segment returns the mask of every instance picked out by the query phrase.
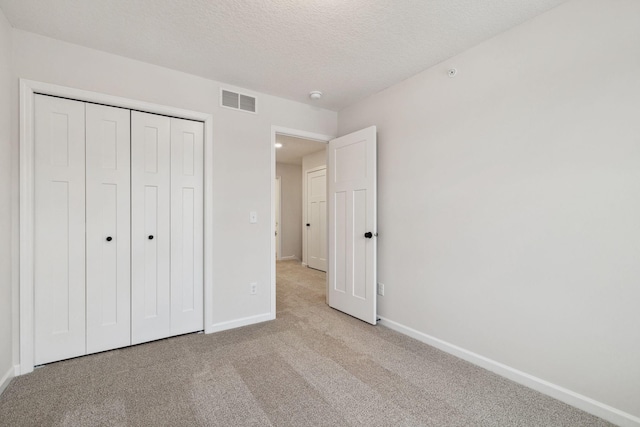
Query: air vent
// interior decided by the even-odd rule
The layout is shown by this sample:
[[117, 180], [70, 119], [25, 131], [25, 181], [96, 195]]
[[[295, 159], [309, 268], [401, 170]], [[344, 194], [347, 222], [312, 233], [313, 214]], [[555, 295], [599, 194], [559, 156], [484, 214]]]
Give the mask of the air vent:
[[223, 89], [221, 89], [221, 106], [229, 108], [243, 111], [253, 113], [257, 113], [257, 101], [255, 97], [254, 97]]

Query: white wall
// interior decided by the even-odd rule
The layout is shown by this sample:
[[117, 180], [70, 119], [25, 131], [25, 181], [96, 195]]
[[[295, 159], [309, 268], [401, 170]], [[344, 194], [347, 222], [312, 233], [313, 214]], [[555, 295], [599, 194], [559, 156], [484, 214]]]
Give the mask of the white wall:
[[[221, 83], [114, 55], [54, 40], [19, 30], [13, 30], [14, 71], [17, 77], [40, 81], [191, 110], [212, 113], [214, 118], [214, 185], [213, 189], [214, 217], [214, 239], [213, 258], [204, 261], [213, 264], [214, 285], [213, 306], [214, 325], [250, 317], [264, 315], [270, 312], [270, 295], [271, 195], [271, 125], [324, 134], [336, 134], [337, 113], [258, 93], [259, 115], [219, 108], [219, 90]], [[17, 118], [18, 104], [17, 81], [14, 82], [13, 110]], [[249, 213], [252, 209], [258, 212], [258, 224], [249, 224]], [[249, 282], [258, 282], [258, 295], [249, 295]], [[18, 141], [18, 121], [13, 119], [13, 141]], [[14, 175], [14, 208], [17, 212], [17, 180]], [[17, 150], [11, 164], [18, 165]], [[17, 259], [18, 246], [14, 244], [14, 255]], [[14, 309], [14, 322], [18, 321], [18, 313]], [[13, 289], [19, 289], [17, 279]]]
[[11, 27], [0, 9], [0, 392], [4, 384], [2, 380], [7, 374], [12, 375], [13, 370], [12, 309], [12, 285], [11, 258], [12, 254], [11, 235], [11, 172], [12, 168], [11, 159], [12, 148], [10, 143], [11, 135], [10, 131], [11, 115], [11, 89], [13, 82], [11, 65]]
[[302, 170], [305, 171], [319, 167], [326, 166], [327, 161], [326, 160], [326, 148], [321, 150], [310, 154], [303, 157]]
[[[303, 157], [302, 162], [302, 205], [303, 203], [302, 212], [302, 217], [304, 222], [306, 223], [307, 213], [307, 185], [306, 181], [307, 177], [307, 171], [321, 167], [326, 167], [326, 149], [325, 149], [309, 154]], [[304, 228], [302, 239], [302, 263], [306, 265], [307, 263], [307, 236], [306, 227]]]
[[281, 221], [280, 225], [281, 241], [281, 257], [293, 257], [301, 261], [302, 255], [302, 167], [299, 165], [293, 165], [281, 163], [276, 163], [276, 176], [281, 176]]
[[[385, 284], [385, 296], [379, 298], [379, 315], [639, 417], [640, 413], [640, 29], [640, 2], [633, 0], [574, 0], [340, 112], [339, 136], [372, 125], [378, 125], [379, 193], [379, 281]], [[447, 78], [447, 69], [454, 66], [459, 70], [455, 78]]]

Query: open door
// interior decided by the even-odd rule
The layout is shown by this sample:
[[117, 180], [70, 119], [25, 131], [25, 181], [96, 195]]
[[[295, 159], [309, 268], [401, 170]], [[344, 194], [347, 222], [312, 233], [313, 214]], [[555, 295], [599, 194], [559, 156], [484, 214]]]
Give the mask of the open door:
[[328, 151], [328, 173], [327, 180], [328, 188], [329, 236], [329, 305], [354, 317], [375, 325], [377, 320], [376, 305], [377, 241], [376, 190], [377, 172], [376, 127], [373, 126], [330, 141]]

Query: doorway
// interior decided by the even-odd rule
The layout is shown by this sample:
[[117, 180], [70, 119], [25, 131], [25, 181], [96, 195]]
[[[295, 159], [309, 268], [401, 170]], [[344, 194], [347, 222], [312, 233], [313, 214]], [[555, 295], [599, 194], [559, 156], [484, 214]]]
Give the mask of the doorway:
[[323, 142], [326, 148], [321, 155], [326, 166], [326, 191], [327, 241], [326, 302], [329, 306], [373, 325], [377, 322], [376, 298], [377, 254], [376, 184], [377, 180], [377, 126], [371, 126], [334, 139], [320, 135], [272, 126], [272, 177], [271, 199], [272, 203], [271, 290], [271, 309], [275, 318], [276, 310], [276, 280], [275, 205], [276, 147], [282, 148], [284, 144], [279, 138], [288, 137]]
[[278, 134], [276, 138], [276, 171], [275, 196], [276, 260], [295, 260], [307, 266], [326, 272], [326, 143]]
[[[271, 271], [272, 288], [271, 297], [272, 312], [275, 313], [276, 273], [276, 261], [294, 260], [307, 267], [310, 228], [306, 224], [311, 222], [307, 221], [307, 171], [326, 169], [326, 147], [332, 136], [273, 126], [272, 131], [272, 229]], [[326, 254], [326, 225], [321, 229], [319, 223], [314, 229], [315, 234], [310, 241], [315, 242], [315, 236], [324, 236], [324, 249]], [[326, 220], [326, 192], [323, 218]], [[318, 206], [315, 214], [319, 216], [322, 208]], [[318, 188], [318, 179], [316, 179], [316, 192], [322, 190]], [[319, 250], [313, 249], [312, 253], [316, 254]], [[321, 245], [315, 243], [315, 248]]]

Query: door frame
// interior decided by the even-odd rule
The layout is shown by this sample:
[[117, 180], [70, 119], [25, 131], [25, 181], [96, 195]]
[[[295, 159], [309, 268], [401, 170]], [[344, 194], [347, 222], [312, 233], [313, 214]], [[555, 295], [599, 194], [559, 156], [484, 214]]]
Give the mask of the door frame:
[[322, 142], [328, 145], [329, 141], [336, 137], [332, 135], [326, 135], [307, 131], [272, 125], [271, 128], [271, 171], [270, 175], [271, 179], [271, 241], [270, 260], [271, 276], [270, 299], [270, 319], [276, 319], [276, 265], [275, 242], [275, 211], [275, 202], [276, 150], [275, 146], [277, 134]]
[[35, 118], [34, 104], [36, 94], [55, 96], [85, 102], [101, 104], [190, 120], [204, 122], [204, 277], [204, 323], [205, 333], [213, 333], [213, 272], [211, 263], [205, 261], [212, 258], [213, 237], [213, 114], [193, 111], [89, 91], [24, 79], [20, 79], [20, 221], [20, 241], [19, 260], [20, 264], [19, 295], [19, 347], [20, 361], [18, 374], [22, 375], [33, 371], [35, 346], [34, 321], [34, 231], [35, 205], [34, 193], [35, 177], [34, 161], [35, 151], [35, 134], [34, 130]]
[[276, 260], [281, 260], [282, 258], [282, 203], [282, 187], [281, 176], [276, 176], [275, 179], [277, 182], [275, 189], [274, 198], [277, 193], [279, 196], [277, 200], [277, 215], [274, 214], [274, 218], [277, 222], [279, 226], [279, 231], [276, 236], [276, 248], [280, 248], [280, 252], [276, 251]]

